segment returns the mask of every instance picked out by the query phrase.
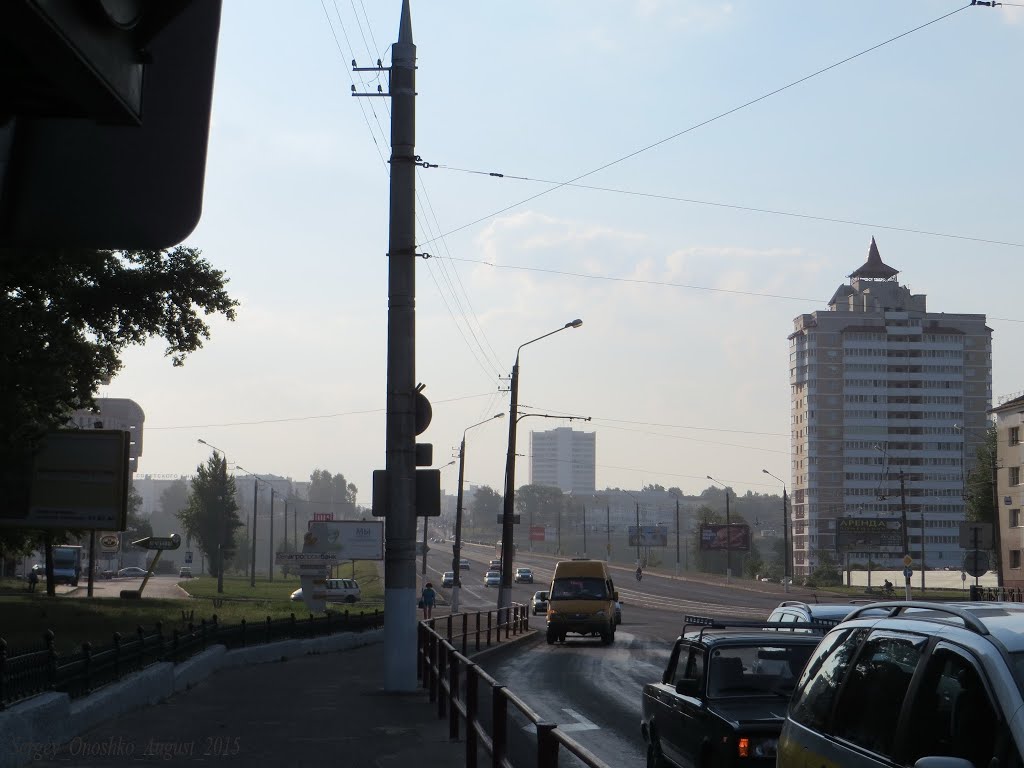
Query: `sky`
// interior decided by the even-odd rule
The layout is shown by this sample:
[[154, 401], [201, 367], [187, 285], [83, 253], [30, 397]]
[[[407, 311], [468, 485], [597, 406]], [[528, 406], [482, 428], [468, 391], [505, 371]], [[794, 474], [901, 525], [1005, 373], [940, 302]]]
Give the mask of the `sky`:
[[[1024, 255], [1021, 73], [1024, 69], [1024, 4], [991, 8], [941, 0], [860, 0], [850, 3], [678, 0], [576, 0], [506, 3], [411, 0], [412, 25], [417, 51], [416, 153], [429, 165], [417, 174], [418, 249], [432, 257], [417, 260], [416, 374], [433, 406], [433, 420], [419, 441], [433, 443], [435, 467], [451, 462], [466, 429], [500, 412], [506, 417], [466, 431], [465, 483], [502, 488], [508, 423], [508, 379], [518, 346], [580, 317], [584, 323], [522, 349], [519, 402], [533, 413], [590, 417], [589, 423], [536, 418], [519, 421], [519, 451], [529, 453], [529, 432], [565, 426], [597, 432], [597, 489], [659, 484], [698, 494], [712, 476], [742, 493], [780, 490], [762, 468], [789, 482], [789, 336], [796, 315], [824, 310], [834, 291], [865, 261], [872, 236], [903, 284], [927, 296], [929, 311], [985, 313], [993, 332], [993, 397], [1024, 391], [1024, 323], [1020, 278]], [[211, 317], [212, 339], [174, 369], [159, 339], [124, 353], [124, 369], [98, 396], [133, 398], [146, 413], [141, 474], [187, 474], [210, 455], [204, 439], [246, 471], [305, 480], [317, 468], [343, 474], [369, 506], [372, 470], [384, 467], [390, 101], [350, 95], [387, 89], [386, 73], [351, 71], [390, 61], [402, 0], [225, 0], [221, 27], [202, 219], [186, 242], [225, 273], [240, 305], [235, 323]], [[442, 469], [442, 489], [455, 494], [458, 466]], [[518, 459], [517, 486], [529, 482], [528, 457]]]

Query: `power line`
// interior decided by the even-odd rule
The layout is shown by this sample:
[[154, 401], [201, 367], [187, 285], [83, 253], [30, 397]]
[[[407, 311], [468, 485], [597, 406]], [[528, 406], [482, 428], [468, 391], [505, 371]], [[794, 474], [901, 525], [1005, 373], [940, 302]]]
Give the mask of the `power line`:
[[541, 192], [509, 205], [499, 210], [444, 233], [446, 237], [518, 207], [561, 188], [632, 158], [769, 98], [902, 38], [921, 30], [973, 6], [969, 4], [911, 29], [825, 67], [735, 107], [627, 154]]
[[711, 201], [672, 195], [646, 192], [584, 184], [562, 183], [552, 180], [459, 168], [438, 163], [438, 168], [475, 175], [484, 175], [492, 178], [507, 179], [538, 183], [666, 201], [721, 208], [756, 213], [891, 231], [1019, 248], [1024, 248], [1024, 243], [1006, 241], [942, 232], [868, 222], [845, 218], [833, 217]]
[[[817, 304], [824, 303], [821, 299], [733, 289], [719, 288], [668, 281], [589, 274], [555, 269], [506, 264], [497, 264], [483, 260], [450, 257], [454, 260], [470, 262], [498, 269], [502, 269], [541, 273], [592, 280], [695, 290], [717, 293], [786, 300]], [[1024, 319], [985, 316], [987, 320], [1022, 323]]]

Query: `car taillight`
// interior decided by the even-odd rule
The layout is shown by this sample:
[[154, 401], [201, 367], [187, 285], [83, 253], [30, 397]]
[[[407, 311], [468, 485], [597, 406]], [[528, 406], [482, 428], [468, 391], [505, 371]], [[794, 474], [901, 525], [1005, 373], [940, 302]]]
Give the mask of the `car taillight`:
[[750, 738], [742, 737], [737, 740], [737, 753], [739, 757], [746, 758], [750, 756]]

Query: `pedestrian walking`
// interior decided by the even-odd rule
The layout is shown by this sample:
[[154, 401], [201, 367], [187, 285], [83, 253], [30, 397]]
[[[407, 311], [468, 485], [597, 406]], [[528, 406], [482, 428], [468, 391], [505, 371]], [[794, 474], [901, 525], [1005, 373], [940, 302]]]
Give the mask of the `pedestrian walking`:
[[423, 610], [423, 615], [424, 619], [430, 619], [432, 616], [432, 610], [436, 601], [436, 593], [432, 586], [432, 583], [427, 582], [421, 593], [420, 603]]
[[30, 572], [28, 576], [28, 591], [35, 591], [38, 580], [38, 575], [37, 570], [33, 568]]

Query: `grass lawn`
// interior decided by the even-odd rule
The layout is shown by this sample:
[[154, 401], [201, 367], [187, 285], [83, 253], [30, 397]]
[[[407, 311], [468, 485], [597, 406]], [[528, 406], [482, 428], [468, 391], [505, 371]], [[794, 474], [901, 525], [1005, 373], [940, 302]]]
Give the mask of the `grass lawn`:
[[[872, 593], [866, 593], [864, 586], [830, 586], [817, 588], [817, 592], [840, 595], [849, 599], [864, 599], [876, 601], [895, 599], [903, 599], [905, 593], [903, 583], [894, 585], [895, 595], [891, 598], [884, 597], [877, 585]], [[953, 589], [927, 589], [922, 591], [919, 587], [911, 587], [911, 599], [915, 600], [936, 601], [964, 601], [969, 600], [969, 594], [967, 590]], [[802, 590], [811, 588], [799, 588]]]
[[[48, 598], [42, 583], [33, 594], [26, 592], [24, 581], [0, 580], [0, 637], [8, 643], [8, 656], [43, 648], [45, 630], [53, 630], [58, 653], [66, 653], [80, 649], [82, 643], [88, 641], [97, 647], [111, 645], [114, 632], [133, 636], [140, 625], [148, 635], [154, 631], [157, 622], [161, 622], [165, 634], [169, 636], [175, 628], [184, 629], [190, 621], [198, 625], [202, 619], [211, 620], [215, 614], [221, 623], [238, 624], [243, 618], [249, 623], [289, 617], [293, 612], [297, 619], [309, 618], [304, 603], [289, 601], [290, 594], [300, 586], [298, 577], [276, 578], [273, 583], [261, 579], [251, 588], [247, 578], [233, 576], [224, 578], [223, 602], [215, 607], [217, 579], [206, 576], [180, 582], [195, 599], [165, 599], [144, 597], [140, 600], [125, 600], [118, 598], [91, 598], [60, 595]], [[357, 613], [383, 609], [383, 585], [377, 562], [356, 562], [356, 577], [360, 584], [363, 599], [357, 604], [328, 606], [331, 611]], [[347, 578], [351, 573], [351, 566], [346, 564], [338, 572]]]

